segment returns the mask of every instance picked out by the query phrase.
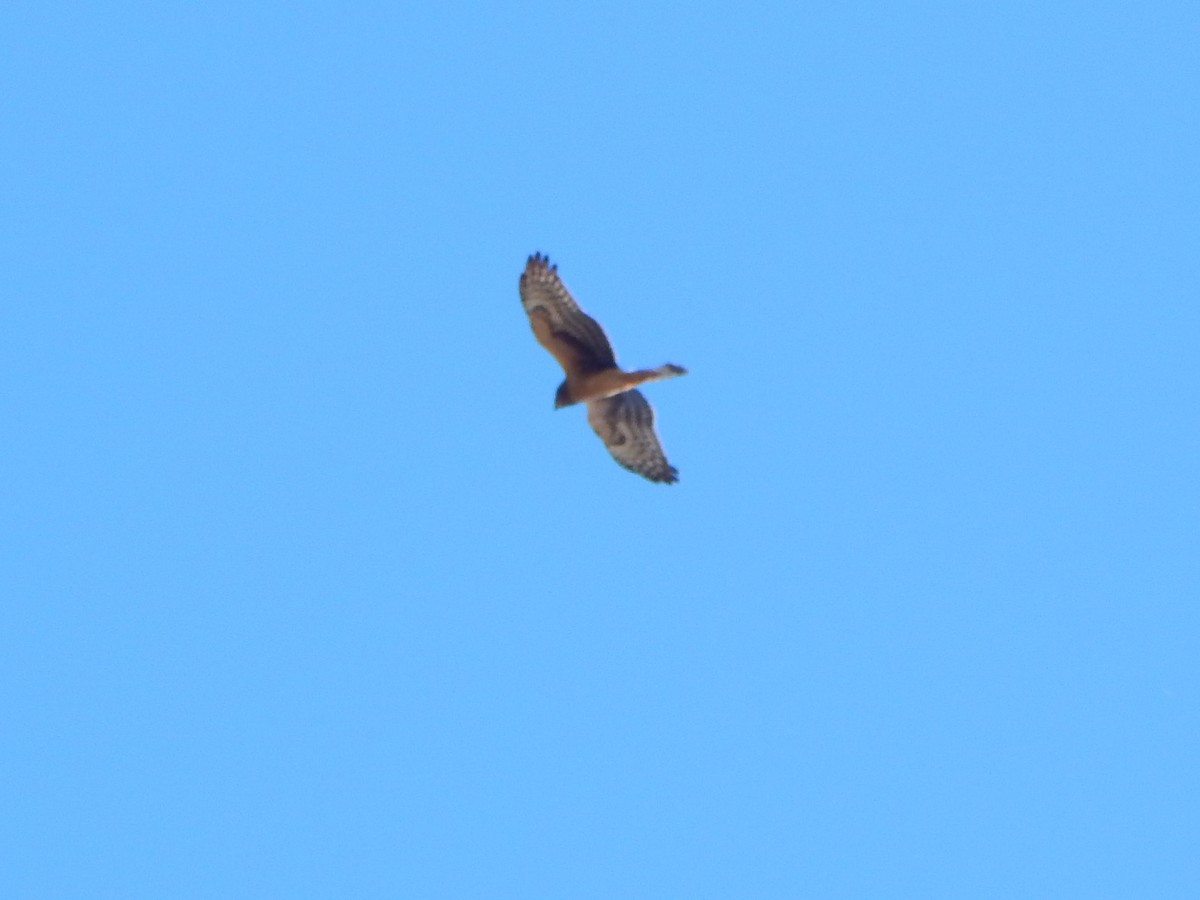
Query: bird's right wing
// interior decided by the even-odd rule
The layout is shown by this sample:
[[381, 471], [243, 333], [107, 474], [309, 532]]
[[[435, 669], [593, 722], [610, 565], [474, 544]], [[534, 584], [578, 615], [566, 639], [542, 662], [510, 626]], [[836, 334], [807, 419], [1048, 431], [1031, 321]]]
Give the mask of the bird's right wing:
[[587, 402], [587, 420], [619, 465], [654, 482], [672, 483], [678, 480], [677, 470], [668, 463], [654, 427], [654, 415], [651, 406], [638, 390], [630, 390], [602, 399]]

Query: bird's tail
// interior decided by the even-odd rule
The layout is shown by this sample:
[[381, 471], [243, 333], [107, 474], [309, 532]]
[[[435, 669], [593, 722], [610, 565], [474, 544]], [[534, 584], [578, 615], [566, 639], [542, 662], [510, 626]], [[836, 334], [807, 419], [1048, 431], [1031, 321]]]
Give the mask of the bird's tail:
[[687, 374], [687, 370], [683, 367], [678, 365], [668, 363], [653, 369], [636, 371], [638, 372], [630, 373], [637, 378], [636, 383], [640, 383], [661, 380]]

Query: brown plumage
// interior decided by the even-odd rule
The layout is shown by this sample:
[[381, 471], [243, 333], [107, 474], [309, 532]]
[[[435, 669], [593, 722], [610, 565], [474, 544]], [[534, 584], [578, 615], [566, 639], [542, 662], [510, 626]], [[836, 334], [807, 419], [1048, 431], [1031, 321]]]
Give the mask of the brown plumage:
[[563, 367], [566, 377], [556, 393], [555, 408], [586, 402], [588, 422], [620, 465], [653, 481], [671, 483], [677, 480], [677, 470], [668, 463], [654, 429], [654, 412], [636, 385], [685, 374], [687, 370], [671, 363], [652, 369], [625, 372], [618, 367], [612, 347], [600, 325], [581, 310], [546, 257], [537, 252], [529, 258], [519, 283], [520, 295], [535, 336]]

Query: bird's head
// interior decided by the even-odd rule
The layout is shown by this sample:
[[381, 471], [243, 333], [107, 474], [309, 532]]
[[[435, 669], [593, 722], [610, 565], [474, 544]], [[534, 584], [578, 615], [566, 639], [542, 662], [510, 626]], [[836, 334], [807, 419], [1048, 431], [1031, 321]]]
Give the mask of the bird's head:
[[554, 405], [555, 410], [571, 405], [577, 402], [571, 395], [566, 380], [559, 385], [556, 393]]

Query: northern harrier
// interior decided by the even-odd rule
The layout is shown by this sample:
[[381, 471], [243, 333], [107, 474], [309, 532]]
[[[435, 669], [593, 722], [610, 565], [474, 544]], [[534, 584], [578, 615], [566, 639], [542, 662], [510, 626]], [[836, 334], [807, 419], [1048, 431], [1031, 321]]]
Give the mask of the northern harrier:
[[677, 482], [677, 470], [668, 463], [654, 429], [653, 410], [635, 385], [685, 374], [685, 368], [669, 363], [653, 369], [624, 372], [617, 366], [613, 349], [599, 324], [580, 309], [546, 257], [537, 252], [529, 258], [519, 282], [520, 297], [537, 340], [557, 359], [567, 376], [556, 392], [555, 409], [585, 401], [588, 422], [620, 465], [655, 482]]

